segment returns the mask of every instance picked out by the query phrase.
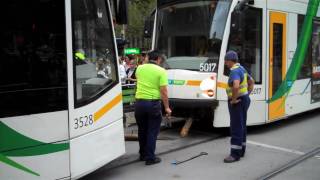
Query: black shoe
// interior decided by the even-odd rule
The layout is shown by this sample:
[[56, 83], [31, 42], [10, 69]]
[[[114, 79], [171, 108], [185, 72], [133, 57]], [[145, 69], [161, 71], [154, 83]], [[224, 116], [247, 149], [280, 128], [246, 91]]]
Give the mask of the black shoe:
[[142, 156], [140, 156], [139, 159], [139, 161], [146, 161], [146, 158]]
[[224, 159], [224, 163], [232, 163], [240, 160], [240, 158], [236, 158], [230, 155], [231, 156], [229, 156]]
[[245, 156], [245, 152], [247, 151], [243, 150], [246, 148], [243, 147], [241, 152], [240, 155], [241, 158]]
[[146, 160], [145, 165], [151, 165], [156, 164], [161, 162], [161, 159], [159, 157], [155, 157], [155, 159], [151, 160]]

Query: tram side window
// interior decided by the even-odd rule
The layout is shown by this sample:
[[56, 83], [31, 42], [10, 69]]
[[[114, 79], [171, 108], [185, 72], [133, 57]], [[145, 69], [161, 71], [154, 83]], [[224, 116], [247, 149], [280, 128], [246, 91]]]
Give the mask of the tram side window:
[[[309, 43], [305, 58], [301, 68], [300, 72], [298, 76], [298, 79], [303, 79], [312, 77], [311, 76], [312, 58], [312, 47], [310, 46], [311, 42], [310, 40], [310, 43]], [[304, 20], [305, 16], [299, 14], [298, 17], [298, 41], [301, 35], [302, 27]]]
[[30, 0], [26, 1], [18, 0], [13, 1], [3, 1], [1, 4], [1, 9], [0, 13], [1, 23], [5, 25], [0, 28], [0, 110], [0, 117], [6, 117], [63, 110], [67, 110], [67, 81], [65, 33], [65, 9], [63, 0], [48, 0], [44, 1], [38, 0]]
[[[235, 29], [236, 28], [230, 28], [230, 33], [229, 40], [228, 49], [236, 51], [238, 53], [240, 62], [247, 70], [252, 76], [255, 80], [255, 84], [262, 84], [262, 9], [254, 8], [250, 8], [246, 12], [241, 15], [241, 24], [239, 24], [239, 28]], [[236, 22], [231, 22], [232, 24]]]
[[319, 18], [315, 18], [313, 21], [313, 25], [312, 42], [312, 68], [311, 95], [311, 102], [313, 103], [320, 102], [320, 20]]
[[112, 27], [107, 4], [105, 0], [86, 0], [80, 1], [76, 0], [72, 0], [72, 14], [73, 36], [74, 69], [76, 78], [75, 81], [75, 107], [79, 107], [94, 101], [102, 95], [108, 90], [115, 86], [119, 81], [118, 75], [114, 41]]

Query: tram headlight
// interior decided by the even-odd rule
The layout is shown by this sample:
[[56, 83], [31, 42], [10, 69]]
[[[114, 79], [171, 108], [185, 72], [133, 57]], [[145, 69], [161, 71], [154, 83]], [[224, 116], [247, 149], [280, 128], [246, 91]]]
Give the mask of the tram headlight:
[[215, 96], [216, 82], [216, 75], [214, 75], [210, 77], [203, 80], [200, 84], [200, 89], [202, 92], [202, 96], [205, 97], [213, 97]]

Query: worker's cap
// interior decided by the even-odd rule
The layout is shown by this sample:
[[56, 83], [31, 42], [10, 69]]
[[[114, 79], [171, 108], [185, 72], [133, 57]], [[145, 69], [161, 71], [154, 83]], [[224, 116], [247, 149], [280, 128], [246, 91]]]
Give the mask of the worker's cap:
[[233, 61], [234, 62], [238, 62], [238, 56], [236, 52], [231, 50], [227, 52], [225, 56], [225, 60]]

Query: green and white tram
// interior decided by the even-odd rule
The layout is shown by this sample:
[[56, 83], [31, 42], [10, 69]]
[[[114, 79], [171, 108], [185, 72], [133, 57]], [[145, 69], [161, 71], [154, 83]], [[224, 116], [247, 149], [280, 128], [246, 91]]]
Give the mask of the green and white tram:
[[167, 63], [169, 82], [169, 93], [170, 103], [173, 107], [173, 113], [177, 116], [194, 116], [201, 119], [209, 120], [214, 127], [229, 127], [229, 119], [225, 89], [227, 84], [227, 71], [224, 67], [224, 57], [227, 50], [236, 50], [239, 54], [240, 62], [251, 73], [255, 80], [255, 88], [251, 95], [251, 104], [248, 114], [248, 125], [254, 125], [272, 122], [299, 113], [320, 107], [320, 23], [319, 0], [158, 0], [155, 12], [151, 18], [155, 22], [146, 21], [145, 34], [153, 39], [152, 48], [162, 51], [167, 57]]
[[[91, 172], [125, 153], [122, 114], [121, 85], [119, 79], [113, 24], [109, 0], [11, 0], [2, 2], [0, 14], [1, 21], [0, 40], [1, 47], [0, 57], [0, 179], [4, 180], [11, 179], [75, 179]], [[121, 17], [119, 8], [122, 4], [115, 0], [117, 16]]]

